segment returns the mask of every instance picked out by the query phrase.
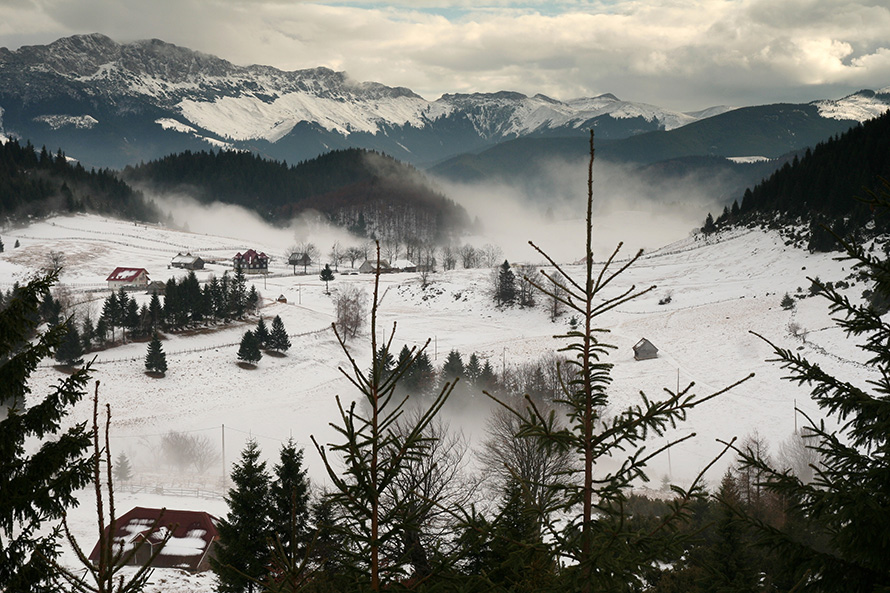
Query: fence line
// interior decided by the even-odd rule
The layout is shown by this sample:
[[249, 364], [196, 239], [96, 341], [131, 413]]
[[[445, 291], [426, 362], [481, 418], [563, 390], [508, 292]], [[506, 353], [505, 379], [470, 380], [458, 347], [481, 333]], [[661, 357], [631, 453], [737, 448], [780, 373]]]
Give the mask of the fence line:
[[[199, 348], [184, 349], [175, 351], [165, 352], [166, 357], [199, 352], [204, 352], [221, 348], [226, 348], [240, 346], [240, 340], [239, 342], [220, 344]], [[123, 362], [129, 362], [144, 361], [144, 355], [139, 356], [97, 360], [93, 361], [93, 365], [108, 364]], [[330, 325], [321, 329], [292, 334], [288, 334], [288, 338], [297, 338], [319, 334], [332, 329]], [[40, 364], [37, 368], [51, 368], [55, 366], [54, 364]]]

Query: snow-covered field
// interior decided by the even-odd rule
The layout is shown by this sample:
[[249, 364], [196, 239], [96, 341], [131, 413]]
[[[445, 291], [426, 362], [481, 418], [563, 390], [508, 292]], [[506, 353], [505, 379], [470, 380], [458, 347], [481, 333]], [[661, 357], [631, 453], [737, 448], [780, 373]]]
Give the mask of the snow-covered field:
[[[50, 250], [62, 252], [66, 258], [61, 284], [80, 308], [91, 307], [95, 319], [108, 292], [103, 279], [117, 266], [145, 267], [155, 281], [186, 273], [167, 266], [177, 252], [188, 250], [214, 262], [198, 273], [199, 281], [224, 272], [236, 251], [252, 248], [274, 255], [269, 278], [250, 278], [263, 296], [262, 315], [268, 319], [280, 314], [294, 344], [285, 357], [265, 356], [253, 370], [237, 365], [237, 342], [254, 321], [196, 335], [168, 335], [163, 343], [169, 369], [165, 379], [150, 378], [143, 373], [146, 343], [133, 343], [97, 353], [93, 371], [102, 401], [111, 403], [114, 453], [125, 452], [135, 464], [137, 492], [119, 491], [117, 506], [121, 513], [135, 505], [202, 510], [224, 516], [226, 503], [205, 491], [221, 493], [224, 467], [231, 467], [248, 437], [256, 438], [268, 459], [274, 459], [281, 443], [291, 437], [304, 448], [310, 475], [316, 486], [325, 484], [324, 472], [309, 435], [324, 443], [335, 437], [328, 423], [337, 419], [334, 395], [350, 398], [356, 393], [337, 368], [347, 362], [329, 328], [334, 316], [333, 302], [316, 274], [294, 276], [280, 255], [288, 245], [277, 244], [274, 233], [258, 235], [251, 245], [238, 238], [190, 233], [84, 215], [40, 221], [25, 227], [0, 231], [6, 250], [0, 257], [0, 288], [5, 290], [46, 264]], [[716, 440], [758, 433], [775, 449], [795, 430], [794, 404], [810, 415], [820, 416], [807, 391], [780, 379], [784, 371], [767, 361], [772, 349], [752, 332], [799, 351], [828, 370], [860, 384], [872, 377], [858, 348], [833, 327], [824, 300], [800, 299], [794, 311], [783, 310], [779, 304], [784, 293], [807, 292], [809, 275], [833, 282], [851, 276], [849, 263], [785, 246], [777, 233], [741, 229], [710, 240], [688, 238], [648, 254], [622, 277], [620, 285], [657, 286], [656, 290], [601, 317], [600, 325], [611, 330], [611, 342], [616, 345], [612, 403], [619, 408], [636, 401], [641, 390], [651, 397], [694, 381], [696, 392], [707, 394], [754, 373], [746, 383], [694, 410], [673, 435], [698, 434], [652, 464], [651, 474], [656, 489], [663, 475], [684, 486], [723, 448]], [[460, 270], [434, 274], [432, 284], [423, 289], [416, 274], [383, 275], [380, 329], [387, 337], [397, 320], [396, 344], [418, 345], [431, 338], [430, 353], [439, 366], [451, 348], [488, 358], [497, 371], [554, 351], [560, 344], [551, 336], [567, 329], [568, 315], [553, 324], [543, 309], [496, 308], [490, 296], [489, 270]], [[175, 476], [157, 467], [159, 437], [172, 429], [206, 436], [225, 448], [223, 461], [201, 476]], [[213, 578], [159, 569], [154, 576], [156, 591], [211, 591]], [[74, 530], [84, 547], [91, 548], [96, 538], [90, 492], [83, 492], [83, 504], [70, 514]], [[466, 407], [450, 419], [451, 426], [477, 438], [484, 423], [484, 405]], [[48, 360], [31, 379], [32, 393], [40, 395], [61, 376]], [[631, 347], [644, 336], [660, 349], [658, 359], [635, 362]], [[338, 275], [330, 290], [355, 282], [371, 294], [372, 275]], [[361, 365], [371, 362], [366, 338], [351, 343]], [[92, 404], [84, 402], [73, 411], [71, 421], [87, 421]], [[707, 476], [715, 484], [730, 460], [724, 458]], [[848, 290], [857, 297], [866, 286], [858, 282]]]

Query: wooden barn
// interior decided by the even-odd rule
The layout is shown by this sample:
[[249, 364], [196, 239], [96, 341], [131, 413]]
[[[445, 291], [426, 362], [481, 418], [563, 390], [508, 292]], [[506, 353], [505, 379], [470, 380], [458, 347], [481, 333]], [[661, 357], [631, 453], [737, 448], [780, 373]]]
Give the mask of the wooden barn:
[[[175, 568], [198, 572], [208, 570], [210, 558], [215, 554], [214, 548], [219, 537], [215, 518], [205, 512], [135, 507], [115, 520], [114, 545], [126, 553], [140, 542], [144, 542], [133, 556], [128, 564], [142, 565], [150, 558], [156, 546], [160, 544], [168, 533], [172, 531], [172, 536], [152, 563], [153, 568]], [[95, 564], [99, 562], [99, 542], [97, 542], [88, 558]], [[106, 528], [106, 537], [110, 532], [110, 526]], [[154, 525], [160, 516], [159, 526]]]
[[650, 341], [643, 337], [634, 347], [633, 345], [634, 357], [637, 360], [644, 360], [657, 358], [658, 348], [653, 345]]
[[171, 260], [171, 266], [175, 268], [194, 270], [204, 269], [205, 262], [201, 257], [192, 255], [190, 252], [185, 254], [179, 253]]
[[250, 249], [242, 253], [237, 253], [233, 259], [233, 263], [235, 270], [240, 269], [246, 274], [263, 274], [268, 272], [269, 257], [264, 253]]
[[[377, 260], [364, 260], [366, 261], [360, 265], [359, 272], [364, 273], [376, 273], [378, 265]], [[379, 269], [380, 273], [388, 273], [392, 271], [392, 269], [388, 261], [381, 259], [379, 262]]]
[[296, 267], [300, 266], [304, 268], [304, 274], [309, 266], [312, 265], [312, 260], [308, 253], [300, 253], [294, 252], [289, 255], [288, 262], [293, 268], [293, 273], [296, 274]]
[[106, 279], [109, 288], [113, 290], [121, 288], [146, 288], [150, 282], [147, 270], [143, 268], [139, 268], [117, 267]]
[[405, 259], [400, 259], [392, 262], [391, 266], [393, 271], [404, 272], [417, 272], [418, 269], [416, 264], [409, 260]]

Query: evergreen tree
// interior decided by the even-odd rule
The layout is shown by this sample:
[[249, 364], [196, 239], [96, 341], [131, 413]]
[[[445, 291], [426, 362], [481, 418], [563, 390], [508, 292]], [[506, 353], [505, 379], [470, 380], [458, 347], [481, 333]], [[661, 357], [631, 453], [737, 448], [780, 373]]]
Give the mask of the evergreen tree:
[[[425, 395], [431, 392], [436, 386], [437, 374], [426, 351], [424, 350], [415, 356], [414, 362], [409, 366], [402, 379], [402, 385], [409, 394]], [[399, 367], [404, 369], [401, 354], [400, 357]]]
[[[119, 326], [122, 315], [117, 296], [113, 291], [104, 301], [102, 313], [100, 318], [100, 322], [104, 322], [104, 326], [112, 334], [111, 339], [113, 343], [115, 339], [115, 328]], [[105, 332], [102, 333], [103, 337]]]
[[103, 345], [107, 342], [108, 326], [105, 317], [100, 317], [96, 325], [95, 338], [99, 345]]
[[710, 212], [707, 215], [705, 222], [701, 230], [705, 235], [713, 234], [717, 229], [713, 218]]
[[285, 352], [290, 348], [291, 343], [280, 316], [276, 315], [273, 319], [271, 330], [269, 337], [269, 349], [279, 352]]
[[270, 335], [264, 320], [261, 316], [257, 323], [256, 329], [253, 330], [260, 348], [266, 348], [270, 346]]
[[157, 333], [155, 333], [148, 346], [147, 353], [145, 359], [145, 365], [146, 371], [159, 373], [163, 374], [166, 373], [167, 367], [166, 357]]
[[115, 481], [119, 483], [124, 482], [129, 482], [133, 476], [133, 470], [130, 461], [125, 453], [120, 453], [114, 463], [113, 476]]
[[482, 370], [477, 354], [475, 352], [470, 355], [470, 357], [465, 369], [465, 374], [467, 381], [474, 385], [476, 384], [480, 377]]
[[81, 338], [83, 351], [87, 352], [92, 349], [93, 341], [95, 337], [96, 331], [93, 325], [91, 316], [88, 312], [84, 317], [81, 327]]
[[329, 264], [325, 264], [324, 268], [320, 274], [320, 280], [325, 282], [326, 289], [326, 293], [329, 294], [329, 282], [335, 279], [333, 270], [331, 270]]
[[239, 319], [243, 317], [246, 310], [247, 302], [246, 279], [242, 268], [238, 267], [235, 271], [229, 290], [229, 300], [228, 307], [230, 315], [235, 318]]
[[783, 297], [780, 303], [783, 309], [788, 310], [794, 308], [795, 302], [793, 298], [786, 292]]
[[464, 363], [463, 362], [460, 353], [456, 349], [452, 349], [449, 353], [443, 365], [441, 373], [443, 382], [452, 382], [459, 378], [463, 378], [465, 373]]
[[0, 252], [1, 254], [4, 250], [4, 245], [2, 241], [2, 239], [0, 239]]
[[0, 405], [9, 408], [0, 423], [0, 560], [0, 589], [11, 592], [46, 592], [59, 590], [50, 580], [50, 564], [57, 554], [55, 545], [42, 527], [61, 518], [66, 508], [76, 503], [74, 492], [89, 483], [91, 466], [84, 454], [90, 445], [90, 436], [82, 423], [61, 432], [61, 426], [70, 409], [82, 399], [88, 379], [88, 366], [63, 379], [41, 400], [31, 395], [29, 405], [25, 407], [25, 396], [31, 392], [27, 382], [38, 364], [58, 347], [67, 332], [67, 326], [58, 326], [34, 337], [38, 324], [39, 301], [57, 279], [57, 274], [51, 273], [15, 289], [0, 313]]
[[297, 561], [304, 555], [309, 535], [309, 526], [308, 528], [310, 492], [307, 470], [303, 466], [304, 449], [298, 449], [291, 438], [280, 450], [280, 461], [273, 468], [274, 478], [270, 486], [271, 504], [271, 525], [283, 550], [289, 557], [291, 561]]
[[268, 539], [271, 534], [270, 516], [272, 509], [269, 493], [271, 480], [264, 461], [260, 461], [260, 450], [255, 440], [249, 439], [241, 455], [240, 462], [234, 465], [231, 475], [233, 486], [225, 497], [229, 512], [218, 524], [220, 539], [215, 558], [211, 558], [211, 565], [218, 578], [217, 591], [221, 593], [253, 593], [261, 590], [257, 582], [266, 575], [269, 565]]
[[250, 364], [256, 364], [262, 357], [258, 341], [253, 331], [248, 331], [243, 335], [238, 352], [238, 359]]
[[14, 248], [16, 248], [20, 247], [20, 243], [18, 239], [15, 241]]
[[515, 301], [517, 292], [515, 282], [515, 278], [510, 265], [506, 259], [498, 270], [496, 295], [496, 299], [499, 305], [511, 304]]
[[255, 312], [258, 310], [260, 300], [260, 296], [254, 284], [251, 284], [247, 297], [246, 302], [247, 307], [250, 311]]
[[[829, 301], [834, 318], [846, 334], [865, 339], [860, 346], [873, 357], [867, 362], [880, 376], [862, 385], [860, 381], [847, 382], [829, 374], [819, 365], [810, 362], [792, 350], [773, 346], [778, 359], [789, 370], [791, 381], [812, 386], [812, 398], [821, 409], [838, 419], [839, 429], [831, 429], [823, 422], [810, 421], [808, 445], [820, 455], [821, 461], [813, 470], [813, 480], [806, 483], [790, 471], [782, 471], [772, 467], [769, 461], [752, 449], [742, 450], [742, 466], [760, 474], [764, 489], [791, 502], [791, 509], [802, 516], [812, 533], [803, 538], [787, 527], [775, 528], [749, 514], [746, 518], [795, 573], [794, 583], [806, 591], [840, 591], [863, 592], [890, 590], [890, 565], [887, 561], [887, 535], [890, 531], [890, 515], [885, 511], [890, 495], [890, 429], [888, 425], [890, 412], [890, 323], [866, 303], [855, 304], [834, 289], [820, 283], [818, 293]], [[869, 254], [859, 244], [846, 244], [847, 255], [874, 285], [874, 292], [890, 298], [890, 261]], [[871, 194], [866, 204], [879, 216], [890, 212], [890, 183], [885, 182], [883, 192]]]
[[131, 337], [139, 331], [140, 321], [139, 308], [135, 299], [128, 299], [126, 307], [126, 311], [124, 321], [124, 325], [126, 326], [128, 333]]
[[72, 317], [65, 325], [69, 328], [55, 355], [55, 359], [62, 364], [69, 366], [73, 366], [82, 363], [83, 347], [80, 334], [77, 329], [75, 321]]
[[486, 391], [490, 392], [495, 390], [497, 386], [497, 379], [489, 360], [486, 360], [481, 370], [477, 384], [480, 389]]

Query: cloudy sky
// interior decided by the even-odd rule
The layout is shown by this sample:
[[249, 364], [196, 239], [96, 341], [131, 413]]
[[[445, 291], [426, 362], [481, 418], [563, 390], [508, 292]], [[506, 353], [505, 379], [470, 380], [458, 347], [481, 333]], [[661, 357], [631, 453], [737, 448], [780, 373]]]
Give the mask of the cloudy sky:
[[70, 34], [101, 32], [120, 42], [152, 37], [219, 56], [241, 65], [260, 63], [288, 70], [321, 66], [345, 71], [355, 79], [408, 87], [430, 100], [448, 92], [488, 92], [510, 89], [528, 94], [541, 93], [562, 100], [610, 92], [622, 98], [687, 111], [720, 104], [737, 106], [785, 101], [804, 102], [819, 98], [836, 98], [863, 88], [879, 89], [890, 86], [890, 4], [885, 0], [569, 0], [546, 2], [503, 0], [416, 0], [412, 2], [257, 0], [0, 0], [0, 45], [13, 50], [24, 44], [42, 44]]

